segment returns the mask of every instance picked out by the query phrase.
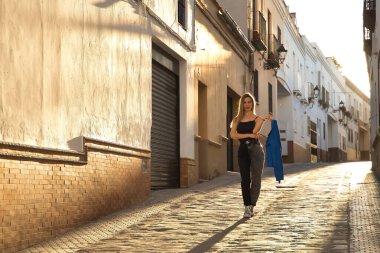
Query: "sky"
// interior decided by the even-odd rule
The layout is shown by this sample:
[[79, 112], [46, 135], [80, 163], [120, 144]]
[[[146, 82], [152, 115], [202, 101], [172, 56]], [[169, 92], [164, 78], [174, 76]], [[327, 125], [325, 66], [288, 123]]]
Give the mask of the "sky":
[[310, 42], [316, 42], [323, 53], [325, 57], [334, 56], [342, 67], [340, 72], [348, 78], [365, 94], [369, 97], [370, 89], [365, 54], [363, 50], [363, 0], [284, 0], [289, 7], [289, 12], [296, 12], [297, 25], [301, 34], [306, 36]]

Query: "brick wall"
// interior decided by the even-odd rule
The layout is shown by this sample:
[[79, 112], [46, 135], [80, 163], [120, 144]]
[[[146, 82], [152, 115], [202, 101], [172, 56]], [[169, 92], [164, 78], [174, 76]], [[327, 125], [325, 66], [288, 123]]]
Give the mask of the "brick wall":
[[189, 187], [198, 183], [199, 177], [198, 169], [197, 168], [195, 164], [195, 160], [193, 159], [181, 158], [180, 161], [180, 187], [183, 188]]
[[148, 197], [150, 190], [150, 152], [110, 143], [87, 139], [84, 153], [68, 152], [48, 149], [44, 150], [47, 156], [43, 156], [44, 149], [26, 146], [6, 144], [1, 147], [0, 151], [0, 211], [1, 215], [0, 238], [0, 252], [13, 252], [27, 247], [100, 217], [133, 205], [142, 201]]
[[342, 150], [338, 148], [329, 148], [328, 153], [328, 161], [331, 162], [342, 162], [347, 161], [347, 153]]

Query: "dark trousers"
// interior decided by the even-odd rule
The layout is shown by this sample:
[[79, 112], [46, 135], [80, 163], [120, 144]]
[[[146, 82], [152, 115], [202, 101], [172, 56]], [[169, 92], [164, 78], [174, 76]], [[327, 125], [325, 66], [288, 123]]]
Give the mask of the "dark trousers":
[[249, 144], [241, 143], [239, 149], [238, 161], [240, 170], [241, 180], [241, 186], [244, 205], [247, 206], [251, 205], [255, 206], [260, 194], [261, 184], [262, 171], [264, 166], [264, 152], [262, 147], [260, 143], [253, 143]]

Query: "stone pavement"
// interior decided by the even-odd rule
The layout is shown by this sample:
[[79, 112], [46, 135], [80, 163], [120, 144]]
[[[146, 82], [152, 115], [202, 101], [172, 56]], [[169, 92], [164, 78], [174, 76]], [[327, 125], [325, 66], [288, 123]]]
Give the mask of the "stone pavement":
[[380, 184], [371, 172], [369, 162], [335, 164], [325, 163], [287, 165], [284, 170], [286, 179], [280, 184], [276, 183], [271, 168], [265, 168], [261, 193], [254, 217], [247, 219], [242, 218], [243, 213], [239, 173], [231, 173], [187, 189], [177, 189], [154, 191], [149, 199], [141, 205], [111, 215], [59, 237], [22, 251], [23, 253], [44, 252], [214, 252], [380, 252]]

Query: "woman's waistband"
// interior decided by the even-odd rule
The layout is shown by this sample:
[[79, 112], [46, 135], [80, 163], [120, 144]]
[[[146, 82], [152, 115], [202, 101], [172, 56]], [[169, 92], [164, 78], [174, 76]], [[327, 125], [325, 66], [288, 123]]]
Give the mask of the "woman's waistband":
[[247, 146], [251, 144], [260, 144], [259, 140], [257, 139], [253, 139], [253, 138], [251, 139], [247, 139], [240, 142], [241, 145], [247, 145]]

